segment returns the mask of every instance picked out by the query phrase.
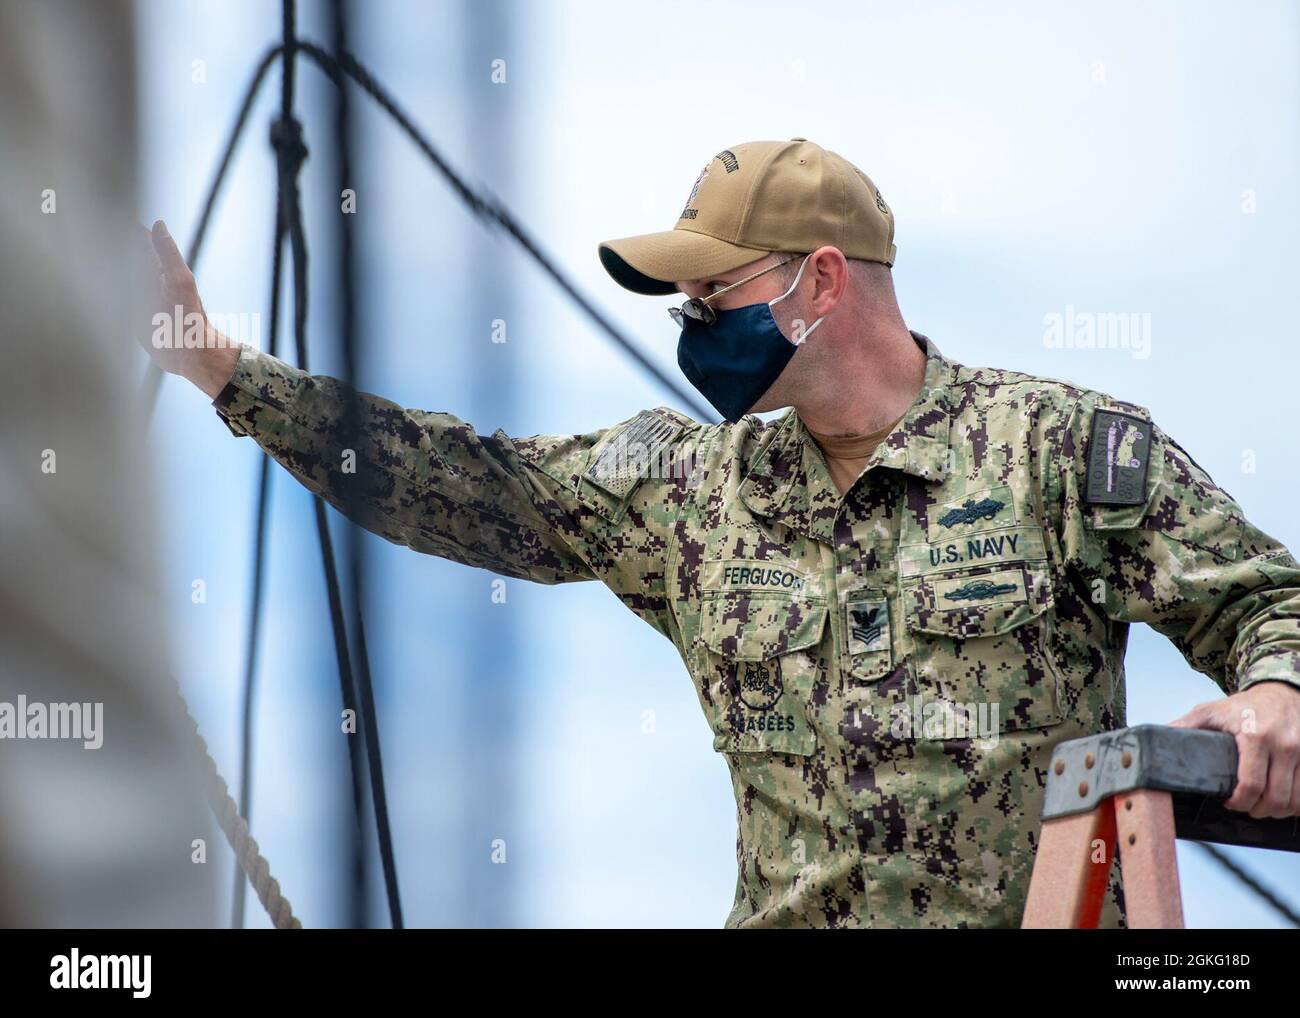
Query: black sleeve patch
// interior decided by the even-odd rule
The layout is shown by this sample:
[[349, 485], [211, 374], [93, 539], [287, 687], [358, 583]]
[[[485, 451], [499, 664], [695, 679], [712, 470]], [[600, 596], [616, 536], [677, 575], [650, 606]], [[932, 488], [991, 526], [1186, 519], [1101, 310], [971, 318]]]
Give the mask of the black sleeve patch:
[[1094, 414], [1088, 454], [1087, 473], [1084, 502], [1095, 505], [1141, 505], [1146, 502], [1152, 427], [1150, 422], [1128, 414], [1097, 409]]

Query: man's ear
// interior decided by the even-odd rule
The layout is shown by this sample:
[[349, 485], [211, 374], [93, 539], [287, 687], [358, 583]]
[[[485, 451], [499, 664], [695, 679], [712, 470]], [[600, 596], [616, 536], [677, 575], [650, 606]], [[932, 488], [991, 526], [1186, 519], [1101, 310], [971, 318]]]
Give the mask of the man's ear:
[[810, 256], [806, 272], [812, 275], [815, 283], [810, 302], [810, 307], [815, 318], [824, 316], [839, 303], [848, 287], [849, 269], [847, 259], [838, 248], [828, 245], [818, 249]]

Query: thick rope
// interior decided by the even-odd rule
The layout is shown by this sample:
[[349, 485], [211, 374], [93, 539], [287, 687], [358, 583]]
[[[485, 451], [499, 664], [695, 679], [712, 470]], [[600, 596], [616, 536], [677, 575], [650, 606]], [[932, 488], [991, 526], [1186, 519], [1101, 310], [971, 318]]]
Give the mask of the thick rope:
[[[290, 118], [293, 101], [293, 55], [304, 51], [342, 90], [347, 76], [351, 78], [384, 109], [446, 179], [472, 213], [503, 228], [589, 317], [648, 373], [706, 421], [713, 416], [647, 358], [566, 277], [496, 199], [479, 195], [459, 176], [364, 66], [342, 48], [343, 33], [336, 34], [336, 56], [296, 37], [292, 0], [284, 0], [285, 40], [265, 53], [247, 90], [204, 205], [198, 229], [187, 260], [192, 267], [197, 263], [206, 229], [234, 151], [265, 75], [278, 56], [286, 59], [282, 87], [282, 117], [273, 127], [273, 142], [279, 157], [281, 179], [292, 187], [289, 229], [295, 257], [295, 331], [301, 359], [305, 366], [305, 247], [297, 201], [296, 173], [306, 153], [301, 140], [301, 126]], [[239, 812], [177, 687], [177, 696], [207, 768], [209, 801], [230, 845], [277, 929], [301, 928]], [[1292, 923], [1300, 927], [1300, 916], [1212, 844], [1197, 844], [1247, 887]], [[337, 624], [341, 611], [323, 506], [317, 499], [317, 510], [337, 644], [341, 638]], [[400, 926], [400, 906], [396, 902], [396, 875], [389, 844], [383, 854], [394, 926]], [[151, 417], [163, 372], [151, 364], [142, 392]], [[368, 708], [362, 718], [373, 715], [373, 694], [366, 688]], [[343, 681], [345, 705], [349, 699], [350, 674]], [[345, 634], [339, 651], [343, 662], [348, 662]], [[386, 840], [386, 808], [381, 825], [381, 847]], [[277, 235], [276, 259], [278, 271], [280, 239]], [[368, 667], [364, 669], [364, 685], [369, 686]], [[381, 783], [379, 803], [383, 803]]]
[[216, 765], [181, 692], [179, 685], [174, 684], [176, 699], [183, 713], [187, 731], [197, 755], [202, 758], [205, 772], [205, 792], [214, 815], [227, 841], [276, 929], [302, 929], [302, 924], [293, 914], [290, 902], [282, 895], [278, 881], [272, 877], [267, 860], [262, 856], [257, 842], [251, 835]]

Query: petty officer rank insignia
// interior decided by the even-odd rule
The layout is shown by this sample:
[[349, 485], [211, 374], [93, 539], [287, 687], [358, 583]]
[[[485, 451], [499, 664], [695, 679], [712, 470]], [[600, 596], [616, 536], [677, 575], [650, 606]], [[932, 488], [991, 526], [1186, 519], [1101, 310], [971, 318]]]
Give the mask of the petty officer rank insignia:
[[1149, 421], [1121, 412], [1098, 410], [1094, 414], [1089, 451], [1085, 503], [1097, 505], [1140, 505], [1145, 502], [1152, 427]]
[[849, 630], [848, 646], [850, 655], [857, 655], [888, 648], [889, 632], [888, 604], [885, 599], [852, 601], [847, 606]]

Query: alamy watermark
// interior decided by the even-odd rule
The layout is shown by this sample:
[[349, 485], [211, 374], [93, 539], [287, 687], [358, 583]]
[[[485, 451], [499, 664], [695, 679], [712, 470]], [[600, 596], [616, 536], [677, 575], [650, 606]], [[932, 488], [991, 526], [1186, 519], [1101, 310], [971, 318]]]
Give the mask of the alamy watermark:
[[891, 734], [897, 739], [972, 739], [983, 749], [990, 749], [998, 743], [1000, 729], [1000, 704], [993, 702], [973, 702], [961, 703], [944, 699], [928, 700], [918, 695], [891, 706]]
[[0, 739], [34, 739], [81, 740], [85, 749], [99, 749], [103, 743], [103, 702], [51, 703], [29, 702], [25, 694], [19, 694], [15, 702], [0, 701]]
[[1152, 316], [1151, 312], [1098, 312], [1076, 311], [1073, 304], [1068, 304], [1063, 314], [1055, 311], [1045, 314], [1043, 320], [1043, 345], [1050, 349], [1129, 350], [1133, 359], [1147, 359], [1151, 356]]
[[148, 998], [151, 993], [151, 955], [111, 955], [83, 954], [75, 946], [66, 954], [53, 955], [50, 962], [51, 971], [49, 984], [52, 989], [101, 989], [130, 991], [133, 998]]
[[181, 305], [176, 305], [172, 312], [160, 311], [153, 315], [151, 341], [155, 349], [189, 349], [235, 347], [244, 344], [260, 350], [261, 317], [259, 312], [213, 312], [206, 315], [192, 311], [187, 313]]
[[618, 435], [603, 448], [588, 472], [588, 477], [601, 482], [610, 482], [620, 478], [657, 479], [685, 479], [691, 488], [702, 481], [703, 464], [693, 443], [659, 445], [654, 439], [646, 440]]

